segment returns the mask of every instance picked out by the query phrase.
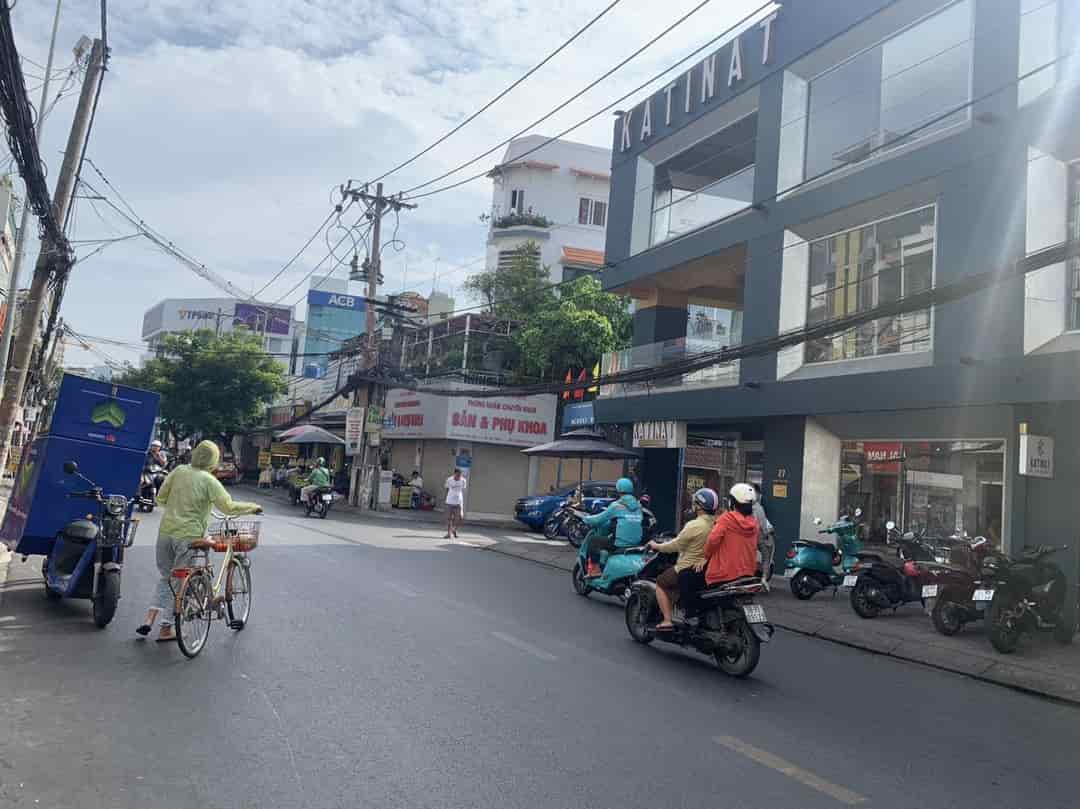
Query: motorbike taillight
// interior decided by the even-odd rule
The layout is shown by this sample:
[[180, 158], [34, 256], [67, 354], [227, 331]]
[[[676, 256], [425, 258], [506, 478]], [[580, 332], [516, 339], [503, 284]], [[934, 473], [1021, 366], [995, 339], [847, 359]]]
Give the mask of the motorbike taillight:
[[832, 560], [832, 564], [834, 565], [838, 565], [842, 562], [841, 557], [838, 553], [833, 556]]
[[796, 552], [794, 548], [790, 548], [786, 553], [786, 558], [790, 559], [794, 559], [796, 556]]

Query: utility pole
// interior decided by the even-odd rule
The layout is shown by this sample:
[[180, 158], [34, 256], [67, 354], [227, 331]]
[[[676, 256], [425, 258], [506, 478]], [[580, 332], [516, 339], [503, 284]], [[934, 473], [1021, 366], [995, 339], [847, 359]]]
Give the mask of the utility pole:
[[[59, 247], [49, 237], [42, 242], [11, 359], [11, 364], [3, 386], [3, 395], [0, 404], [0, 470], [6, 465], [15, 413], [23, 396], [38, 327], [46, 301], [49, 283], [52, 278], [52, 256]], [[79, 100], [53, 197], [53, 212], [56, 222], [66, 222], [83, 153], [83, 146], [88, 136], [92, 106], [103, 74], [104, 47], [101, 40], [94, 39]]]
[[[7, 313], [0, 338], [0, 391], [3, 388], [7, 371], [8, 359], [16, 319], [20, 272], [25, 252], [26, 242], [29, 236], [28, 228], [31, 210], [28, 200], [24, 200], [19, 227], [15, 235], [16, 247], [11, 269], [7, 294]], [[40, 147], [47, 106], [49, 89], [62, 1], [57, 1], [43, 82], [38, 109], [39, 113], [35, 128], [35, 138]]]
[[[392, 210], [398, 212], [404, 209], [415, 209], [416, 205], [404, 203], [398, 196], [384, 197], [383, 184], [378, 182], [374, 194], [368, 193], [366, 185], [360, 189], [343, 188], [343, 196], [351, 196], [354, 201], [363, 201], [367, 206], [367, 216], [372, 222], [371, 255], [364, 261], [362, 271], [356, 264], [356, 256], [349, 280], [367, 280], [367, 293], [365, 368], [377, 374], [379, 365], [379, 334], [377, 329], [375, 304], [379, 285], [383, 280], [381, 269], [381, 219], [385, 213]], [[378, 460], [377, 445], [372, 443], [365, 423], [358, 463], [354, 460], [350, 484], [349, 502], [363, 509], [370, 506], [372, 494], [377, 483]], [[371, 408], [381, 408], [385, 402], [385, 391], [381, 385], [369, 381], [366, 387], [366, 396], [362, 398], [359, 389], [354, 394], [354, 405], [360, 406], [366, 398], [366, 415], [372, 413]]]

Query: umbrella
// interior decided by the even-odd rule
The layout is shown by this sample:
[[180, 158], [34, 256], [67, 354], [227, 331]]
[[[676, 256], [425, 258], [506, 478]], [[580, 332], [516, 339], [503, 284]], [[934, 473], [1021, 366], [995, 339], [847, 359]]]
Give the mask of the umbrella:
[[291, 444], [317, 444], [344, 445], [344, 440], [323, 428], [312, 425], [303, 425], [287, 432], [291, 435], [282, 443]]
[[286, 439], [301, 432], [310, 425], [296, 425], [277, 434], [277, 438], [280, 440]]
[[579, 479], [583, 481], [583, 462], [585, 458], [598, 459], [624, 459], [641, 457], [637, 450], [629, 450], [609, 442], [602, 433], [584, 429], [564, 433], [559, 440], [522, 450], [522, 453], [530, 456], [574, 458], [579, 458]]

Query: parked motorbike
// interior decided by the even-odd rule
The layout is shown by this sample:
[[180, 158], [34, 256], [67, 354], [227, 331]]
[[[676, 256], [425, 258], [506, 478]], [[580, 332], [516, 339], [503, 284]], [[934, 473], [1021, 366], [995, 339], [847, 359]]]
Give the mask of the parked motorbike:
[[90, 486], [87, 491], [73, 492], [68, 496], [88, 499], [97, 504], [97, 514], [69, 522], [60, 532], [49, 555], [43, 560], [42, 571], [46, 594], [49, 599], [78, 598], [91, 600], [94, 623], [103, 629], [113, 619], [120, 596], [124, 549], [133, 545], [138, 521], [131, 518], [135, 501], [119, 494], [106, 495], [103, 490], [79, 472], [75, 461], [67, 461], [64, 465], [64, 473], [77, 476]]
[[989, 638], [995, 649], [1004, 654], [1015, 651], [1023, 634], [1038, 631], [1050, 631], [1060, 644], [1071, 643], [1077, 629], [1077, 617], [1080, 612], [1080, 603], [1074, 604], [1071, 610], [1066, 602], [1068, 590], [1065, 575], [1059, 566], [1047, 558], [1070, 547], [1066, 546], [1038, 546], [1011, 560], [1001, 555], [988, 555], [982, 564], [982, 575], [972, 594], [974, 602], [989, 603]]
[[748, 676], [759, 664], [761, 643], [770, 641], [775, 629], [767, 620], [764, 608], [754, 603], [753, 596], [765, 591], [766, 587], [759, 577], [747, 577], [707, 588], [698, 597], [698, 603], [685, 612], [672, 631], [657, 632], [656, 627], [662, 617], [656, 598], [656, 578], [675, 562], [671, 554], [647, 553], [639, 578], [631, 586], [625, 605], [625, 621], [631, 637], [639, 643], [648, 644], [656, 640], [692, 648], [705, 655], [713, 657], [718, 667], [727, 674], [739, 678]]
[[[573, 510], [581, 508], [575, 501], [569, 499], [554, 511], [545, 522], [544, 529], [545, 538], [554, 540], [564, 536], [573, 547], [579, 548], [588, 534], [589, 527], [583, 523], [573, 519]], [[658, 530], [658, 522], [656, 516], [648, 507], [650, 500], [647, 494], [641, 497], [643, 542], [654, 538]], [[610, 501], [593, 502], [592, 513], [599, 513], [610, 504]]]
[[980, 620], [985, 616], [985, 602], [976, 602], [973, 597], [983, 561], [993, 550], [986, 537], [978, 536], [968, 542], [964, 551], [959, 544], [950, 549], [948, 566], [927, 566], [928, 582], [923, 585], [922, 594], [926, 609], [930, 613], [933, 625], [938, 632], [947, 636], [955, 635], [969, 622]]
[[858, 559], [850, 571], [845, 575], [841, 586], [850, 588], [850, 603], [856, 614], [865, 619], [876, 618], [883, 609], [896, 609], [903, 604], [917, 601], [924, 605], [923, 586], [933, 583], [934, 575], [949, 568], [937, 562], [932, 548], [913, 534], [909, 533], [903, 536], [897, 547], [898, 566], [879, 557]]
[[[860, 559], [871, 560], [881, 558], [874, 554], [864, 553], [859, 535], [859, 525], [856, 521], [862, 514], [861, 508], [854, 511], [854, 520], [845, 514], [830, 526], [819, 530], [818, 534], [833, 534], [837, 536], [837, 544], [802, 539], [795, 541], [786, 554], [784, 576], [790, 580], [790, 588], [794, 596], [801, 600], [809, 599], [822, 590], [832, 586], [834, 594], [842, 582], [845, 574], [849, 574]], [[815, 518], [814, 525], [822, 525], [821, 518]]]
[[577, 545], [578, 557], [571, 572], [574, 591], [579, 595], [586, 597], [595, 592], [624, 599], [628, 596], [630, 585], [639, 574], [644, 566], [645, 548], [641, 546], [613, 549], [601, 563], [602, 576], [591, 578], [586, 577], [588, 543], [583, 541], [588, 535], [590, 529], [583, 518], [590, 515], [583, 511], [575, 509], [571, 511], [568, 532], [581, 537]]
[[306, 516], [311, 516], [314, 512], [318, 515], [320, 519], [325, 519], [330, 510], [334, 497], [332, 487], [321, 487], [311, 493], [305, 505], [306, 511]]

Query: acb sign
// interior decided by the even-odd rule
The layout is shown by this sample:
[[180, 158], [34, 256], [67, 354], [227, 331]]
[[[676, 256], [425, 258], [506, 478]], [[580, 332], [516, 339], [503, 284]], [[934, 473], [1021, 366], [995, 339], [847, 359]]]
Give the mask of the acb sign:
[[357, 310], [363, 308], [363, 301], [358, 297], [342, 293], [329, 292], [318, 290], [309, 290], [307, 298], [308, 305], [323, 306], [349, 310]]

